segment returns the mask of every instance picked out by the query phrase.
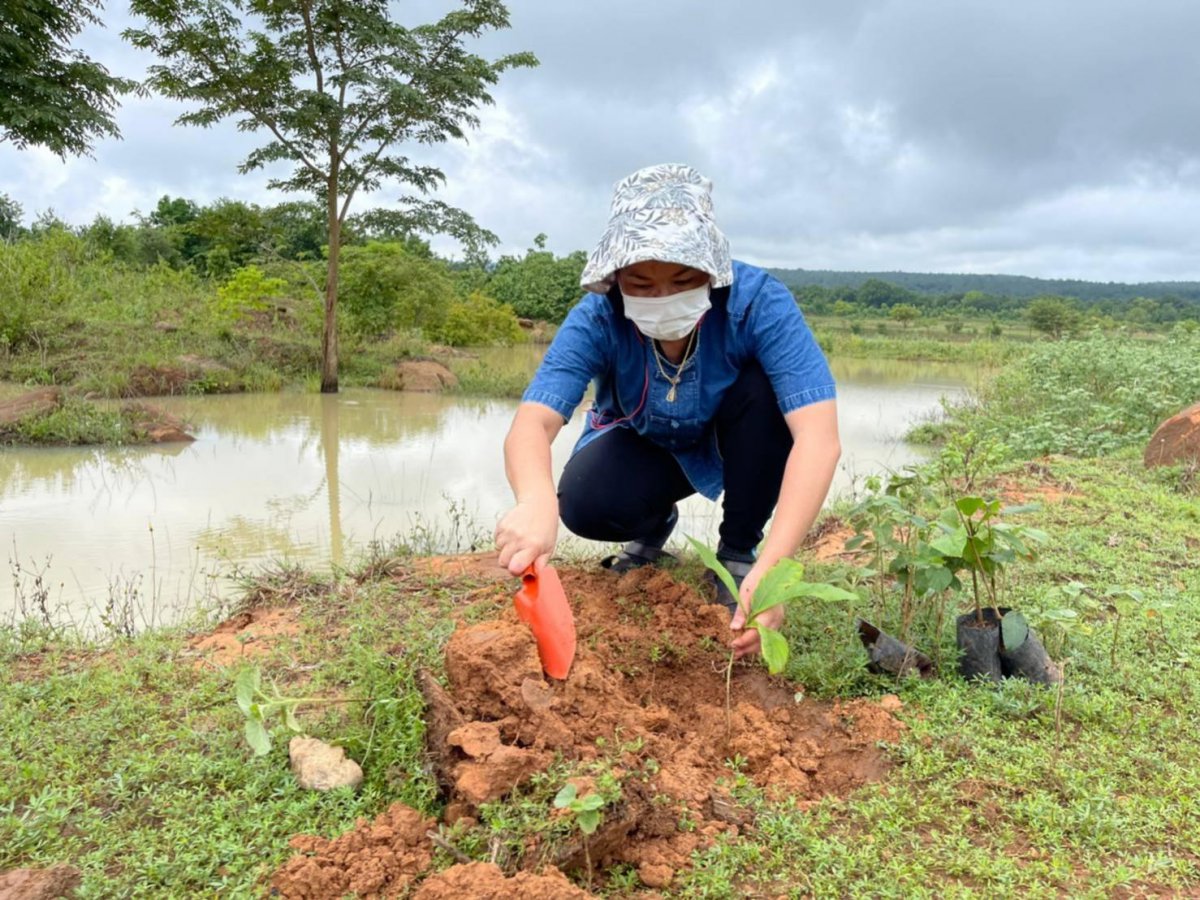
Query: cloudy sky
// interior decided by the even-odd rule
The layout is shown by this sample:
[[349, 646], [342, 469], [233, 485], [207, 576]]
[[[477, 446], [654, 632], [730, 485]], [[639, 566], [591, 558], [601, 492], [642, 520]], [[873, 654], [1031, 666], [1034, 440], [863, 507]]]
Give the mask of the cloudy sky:
[[[1002, 273], [1124, 281], [1200, 279], [1200, 4], [1187, 0], [746, 0], [737, 3], [688, 0], [511, 0], [512, 30], [488, 37], [479, 47], [489, 54], [531, 49], [542, 66], [506, 74], [470, 143], [443, 146], [424, 157], [444, 167], [449, 183], [439, 196], [466, 209], [503, 239], [500, 252], [521, 252], [542, 231], [555, 251], [589, 249], [603, 227], [612, 182], [640, 166], [667, 161], [690, 162], [714, 180], [717, 215], [738, 257], [762, 264], [809, 268]], [[239, 176], [235, 166], [256, 141], [228, 126], [205, 131], [171, 125], [182, 108], [159, 98], [128, 99], [117, 119], [125, 140], [100, 143], [93, 158], [61, 162], [49, 152], [0, 146], [0, 187], [31, 214], [49, 207], [74, 224], [102, 213], [123, 220], [169, 193], [207, 202], [222, 196], [266, 204], [283, 198], [265, 189], [265, 176]], [[87, 31], [81, 46], [117, 73], [140, 78], [151, 59], [121, 42], [117, 33], [131, 23], [122, 0], [109, 0], [105, 31]], [[404, 2], [404, 18], [436, 15], [447, 3]], [[396, 193], [381, 192], [356, 206], [385, 205]]]

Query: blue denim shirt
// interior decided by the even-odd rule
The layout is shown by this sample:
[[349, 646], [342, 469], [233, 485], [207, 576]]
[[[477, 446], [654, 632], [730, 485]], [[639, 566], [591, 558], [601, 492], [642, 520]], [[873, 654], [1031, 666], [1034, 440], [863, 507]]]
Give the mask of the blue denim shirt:
[[735, 261], [733, 281], [726, 303], [715, 302], [700, 322], [693, 361], [684, 368], [674, 403], [665, 399], [670, 386], [657, 367], [651, 342], [602, 295], [589, 293], [569, 312], [522, 399], [547, 406], [569, 421], [591, 381], [596, 383], [595, 400], [573, 453], [613, 427], [630, 428], [673, 453], [695, 490], [714, 501], [723, 488], [723, 469], [712, 424], [723, 396], [748, 361], [757, 360], [770, 380], [783, 414], [836, 396], [835, 384], [823, 354], [789, 291], [782, 283], [759, 268]]

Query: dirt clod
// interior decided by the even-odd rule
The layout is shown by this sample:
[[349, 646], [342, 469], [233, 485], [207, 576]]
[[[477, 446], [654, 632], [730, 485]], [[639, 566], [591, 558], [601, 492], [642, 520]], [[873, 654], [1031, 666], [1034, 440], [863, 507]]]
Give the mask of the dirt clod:
[[65, 865], [59, 865], [44, 869], [24, 868], [0, 872], [0, 900], [53, 900], [73, 896], [82, 879], [82, 874], [76, 867]]
[[434, 827], [433, 818], [426, 818], [407, 806], [396, 803], [371, 823], [361, 820], [355, 828], [338, 838], [330, 840], [308, 835], [299, 835], [291, 839], [291, 846], [298, 851], [271, 880], [271, 887], [280, 897], [320, 900], [344, 897], [348, 894], [364, 898], [379, 898], [395, 896], [408, 888], [431, 865], [433, 848], [425, 833]]

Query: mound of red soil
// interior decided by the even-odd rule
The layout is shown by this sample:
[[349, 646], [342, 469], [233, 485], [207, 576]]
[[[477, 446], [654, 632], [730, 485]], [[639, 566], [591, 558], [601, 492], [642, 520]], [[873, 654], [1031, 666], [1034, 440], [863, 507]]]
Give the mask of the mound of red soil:
[[552, 867], [540, 875], [523, 872], [507, 878], [497, 865], [486, 863], [471, 863], [462, 865], [456, 865], [425, 881], [415, 895], [414, 900], [502, 900], [518, 897], [528, 900], [585, 900], [593, 896], [571, 884], [563, 874]]
[[[565, 571], [560, 574], [576, 615], [579, 650], [568, 680], [555, 682], [542, 674], [533, 637], [507, 604], [498, 619], [456, 629], [446, 649], [447, 688], [426, 678], [427, 741], [435, 769], [448, 794], [447, 822], [472, 815], [479, 804], [505, 796], [559, 755], [572, 760], [592, 760], [620, 745], [637, 747], [612, 762], [621, 772], [649, 774], [625, 780], [620, 801], [610, 809], [586, 848], [594, 865], [633, 864], [647, 887], [666, 887], [692, 854], [722, 832], [753, 828], [751, 812], [739, 808], [722, 786], [731, 776], [728, 760], [740, 759], [740, 771], [774, 799], [808, 805], [829, 794], [842, 795], [885, 774], [888, 763], [878, 744], [896, 741], [903, 727], [883, 706], [864, 700], [828, 703], [800, 698], [796, 684], [769, 677], [758, 662], [736, 665], [733, 673], [731, 715], [726, 713], [725, 670], [729, 637], [727, 611], [708, 604], [665, 572], [644, 568], [621, 577]], [[584, 846], [528, 847], [520, 865], [531, 870], [550, 865], [569, 871], [585, 866]]]
[[299, 852], [271, 880], [272, 895], [290, 898], [340, 898], [348, 895], [366, 898], [396, 897], [429, 869], [434, 848], [425, 834], [436, 824], [433, 818], [426, 819], [406, 805], [396, 803], [371, 823], [361, 820], [355, 828], [333, 841], [306, 835], [294, 836], [289, 844]]

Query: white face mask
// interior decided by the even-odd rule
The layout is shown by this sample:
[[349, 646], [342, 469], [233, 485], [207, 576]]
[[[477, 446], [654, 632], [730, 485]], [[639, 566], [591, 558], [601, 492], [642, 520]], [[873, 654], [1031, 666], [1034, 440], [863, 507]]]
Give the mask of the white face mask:
[[623, 294], [625, 316], [633, 322], [643, 334], [654, 339], [668, 341], [680, 339], [689, 334], [703, 316], [711, 307], [709, 283], [696, 288], [661, 297], [640, 297]]

